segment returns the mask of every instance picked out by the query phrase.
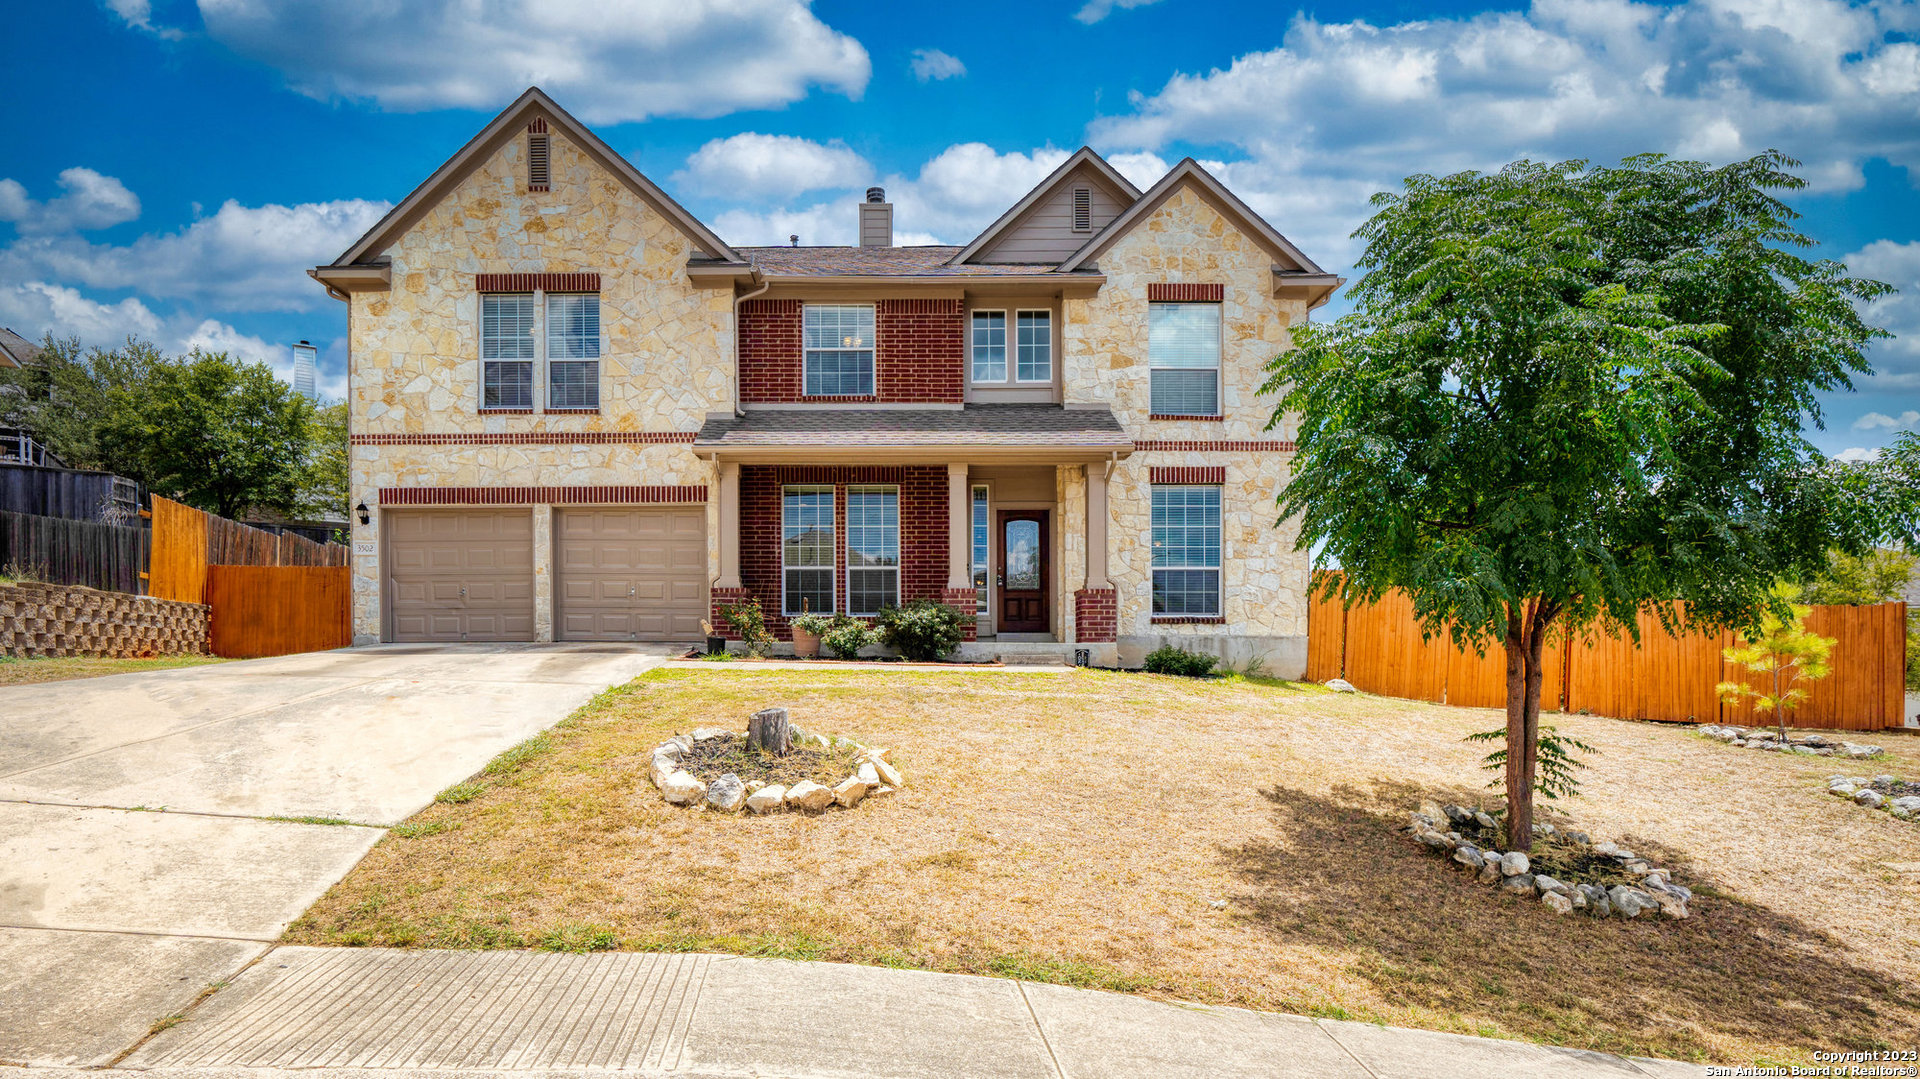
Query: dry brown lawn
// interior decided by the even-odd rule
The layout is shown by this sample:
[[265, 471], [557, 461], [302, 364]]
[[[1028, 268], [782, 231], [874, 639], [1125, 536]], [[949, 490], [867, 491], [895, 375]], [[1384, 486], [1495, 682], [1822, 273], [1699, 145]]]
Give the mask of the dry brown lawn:
[[0, 686], [99, 677], [109, 675], [195, 666], [223, 661], [211, 656], [169, 656], [144, 659], [118, 659], [75, 657], [43, 658], [0, 657]]
[[[295, 943], [710, 950], [1024, 977], [1177, 998], [1689, 1059], [1807, 1061], [1812, 1050], [1912, 1046], [1920, 1026], [1920, 878], [1885, 865], [1920, 862], [1920, 828], [1824, 794], [1824, 776], [1840, 771], [1920, 774], [1920, 737], [1881, 735], [1891, 755], [1869, 767], [1732, 749], [1671, 726], [1564, 715], [1548, 720], [1599, 748], [1581, 796], [1549, 816], [1652, 856], [1697, 891], [1691, 920], [1594, 921], [1493, 892], [1414, 845], [1398, 827], [1421, 800], [1490, 801], [1468, 733], [1497, 726], [1497, 714], [1238, 680], [1202, 682], [1139, 674], [668, 670], [607, 693], [556, 730], [498, 761], [452, 804], [437, 804], [390, 835], [287, 934]], [[750, 818], [670, 808], [647, 783], [647, 751], [670, 733], [706, 725], [742, 726], [751, 709], [786, 704], [798, 725], [890, 747], [910, 786], [852, 811]]]

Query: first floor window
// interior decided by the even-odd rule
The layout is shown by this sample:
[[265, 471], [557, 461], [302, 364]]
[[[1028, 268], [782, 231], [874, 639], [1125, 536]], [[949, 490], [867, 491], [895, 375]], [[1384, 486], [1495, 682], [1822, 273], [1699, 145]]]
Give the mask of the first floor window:
[[874, 394], [875, 307], [868, 305], [806, 304], [803, 316], [803, 393], [808, 396], [870, 396]]
[[600, 341], [599, 296], [595, 294], [547, 294], [546, 299], [546, 352], [548, 375], [547, 408], [598, 408]]
[[1154, 485], [1151, 494], [1152, 566], [1152, 614], [1179, 616], [1188, 615], [1215, 616], [1221, 615], [1221, 487], [1214, 485]]
[[834, 612], [835, 489], [830, 487], [788, 487], [783, 489], [783, 613], [790, 615], [812, 612]]
[[533, 294], [482, 294], [481, 356], [483, 367], [482, 408], [532, 409], [533, 405], [533, 370], [536, 356], [534, 334], [535, 304]]
[[876, 615], [882, 608], [898, 605], [900, 547], [897, 487], [851, 487], [847, 489], [847, 519], [848, 613], [856, 615]]
[[989, 607], [988, 574], [990, 531], [988, 520], [988, 488], [984, 485], [974, 485], [972, 490], [971, 534], [972, 546], [972, 578], [977, 597], [976, 608], [979, 615], [986, 615]]
[[1157, 415], [1214, 416], [1220, 415], [1221, 305], [1217, 303], [1150, 303], [1149, 312], [1150, 413]]
[[1020, 382], [1050, 382], [1052, 378], [1051, 355], [1051, 312], [1046, 310], [1033, 310], [1017, 312], [1017, 347], [1016, 380]]

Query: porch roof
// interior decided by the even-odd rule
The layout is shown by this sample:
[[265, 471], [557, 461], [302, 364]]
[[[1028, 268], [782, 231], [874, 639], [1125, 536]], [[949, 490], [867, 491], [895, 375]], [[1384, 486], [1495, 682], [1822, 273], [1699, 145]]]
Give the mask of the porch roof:
[[1050, 404], [970, 404], [958, 409], [772, 408], [749, 410], [745, 415], [709, 418], [693, 442], [695, 452], [742, 460], [825, 460], [844, 455], [880, 463], [1020, 458], [1038, 463], [1094, 460], [1131, 454], [1132, 442], [1108, 406], [1068, 407]]

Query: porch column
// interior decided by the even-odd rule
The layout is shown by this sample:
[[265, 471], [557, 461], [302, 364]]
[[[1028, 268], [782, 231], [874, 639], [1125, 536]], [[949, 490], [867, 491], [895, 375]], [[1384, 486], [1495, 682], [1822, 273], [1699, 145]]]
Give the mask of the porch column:
[[1084, 587], [1088, 589], [1106, 589], [1112, 587], [1108, 578], [1108, 528], [1109, 518], [1107, 500], [1107, 464], [1100, 462], [1086, 464], [1086, 524], [1087, 534], [1086, 581]]
[[740, 519], [739, 498], [740, 464], [733, 462], [724, 462], [719, 465], [719, 491], [720, 567], [715, 589], [742, 589], [740, 573]]
[[948, 591], [972, 591], [971, 556], [970, 497], [968, 482], [968, 466], [963, 463], [950, 463], [948, 467], [949, 487], [949, 578], [946, 586]]

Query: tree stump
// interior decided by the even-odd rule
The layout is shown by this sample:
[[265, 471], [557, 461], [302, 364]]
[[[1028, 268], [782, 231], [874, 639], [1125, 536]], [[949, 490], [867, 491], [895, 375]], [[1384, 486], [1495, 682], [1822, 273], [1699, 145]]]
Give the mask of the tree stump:
[[751, 747], [778, 756], [785, 756], [791, 748], [791, 730], [788, 710], [782, 706], [754, 712], [750, 717], [748, 727], [748, 742]]

